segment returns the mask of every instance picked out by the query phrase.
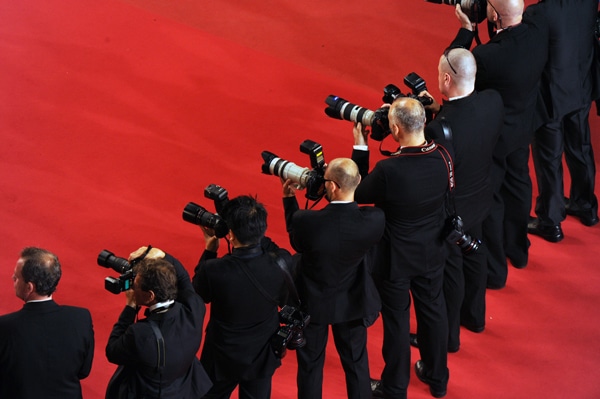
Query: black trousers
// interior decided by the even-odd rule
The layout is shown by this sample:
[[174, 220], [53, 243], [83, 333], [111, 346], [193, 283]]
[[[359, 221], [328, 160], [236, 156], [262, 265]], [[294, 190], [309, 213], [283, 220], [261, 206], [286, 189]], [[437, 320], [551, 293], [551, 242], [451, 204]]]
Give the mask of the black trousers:
[[270, 376], [264, 378], [252, 380], [245, 380], [213, 381], [213, 385], [210, 391], [201, 399], [229, 399], [235, 388], [239, 385], [239, 399], [269, 399], [271, 396], [271, 383], [272, 377]]
[[[348, 399], [370, 399], [372, 395], [370, 383], [370, 376], [367, 349], [367, 329], [361, 319], [348, 322], [332, 324], [331, 328], [335, 345], [345, 373]], [[297, 383], [299, 399], [322, 399], [323, 371], [330, 324], [320, 324], [311, 322], [304, 328], [304, 336], [306, 340], [306, 346], [296, 349], [298, 365]]]
[[[443, 286], [448, 318], [448, 348], [458, 349], [460, 345], [460, 326], [464, 325], [476, 328], [485, 326], [485, 298], [487, 278], [487, 260], [485, 244], [481, 244], [478, 251], [464, 254], [458, 245], [448, 243], [448, 254], [445, 265]], [[471, 227], [468, 232], [472, 238], [480, 238], [482, 233], [481, 223]]]
[[410, 329], [410, 315], [411, 293], [413, 298], [417, 325], [417, 334], [421, 359], [425, 364], [428, 371], [427, 377], [435, 384], [445, 387], [449, 378], [449, 372], [447, 366], [447, 353], [448, 323], [445, 302], [443, 292], [443, 265], [438, 270], [428, 274], [395, 280], [381, 279], [374, 275], [382, 301], [382, 318], [384, 331], [382, 352], [385, 364], [381, 377], [385, 394], [393, 398], [406, 398], [411, 372], [411, 356], [409, 339]]
[[527, 227], [532, 200], [532, 186], [529, 174], [529, 146], [523, 146], [511, 151], [507, 155], [494, 156], [491, 175], [491, 183], [494, 194], [490, 213], [483, 223], [483, 240], [486, 244], [488, 249], [488, 285], [503, 287], [506, 283], [508, 272], [506, 257], [508, 257], [514, 265], [522, 267], [527, 264], [529, 243], [527, 235]]
[[542, 225], [557, 225], [565, 219], [565, 213], [562, 154], [564, 153], [566, 162], [571, 178], [571, 184], [569, 196], [570, 206], [578, 210], [591, 210], [593, 214], [597, 213], [597, 199], [594, 193], [595, 183], [595, 162], [591, 143], [589, 121], [590, 105], [577, 110], [568, 114], [561, 120], [552, 121], [544, 125], [536, 131], [532, 145], [532, 152], [538, 187], [538, 194], [536, 201], [535, 212]]

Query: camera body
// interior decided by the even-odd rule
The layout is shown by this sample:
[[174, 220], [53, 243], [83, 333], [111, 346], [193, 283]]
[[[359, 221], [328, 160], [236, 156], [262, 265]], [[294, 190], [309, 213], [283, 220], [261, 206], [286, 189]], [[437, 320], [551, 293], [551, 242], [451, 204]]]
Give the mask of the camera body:
[[217, 238], [223, 238], [228, 234], [229, 229], [225, 221], [218, 213], [221, 213], [224, 206], [229, 200], [227, 190], [220, 186], [213, 184], [211, 184], [205, 188], [204, 193], [205, 197], [213, 200], [217, 213], [211, 213], [203, 207], [193, 202], [189, 202], [184, 209], [182, 215], [184, 221], [197, 225], [213, 229]]
[[[333, 95], [329, 95], [324, 102], [329, 106], [324, 110], [327, 116], [332, 118], [351, 121], [356, 123], [359, 122], [363, 125], [371, 127], [371, 138], [376, 141], [381, 141], [391, 133], [389, 126], [388, 107], [382, 107], [374, 111], [368, 109], [351, 103], [343, 98]], [[384, 87], [382, 101], [387, 104], [390, 104], [399, 97], [409, 97], [417, 100], [425, 106], [432, 104], [432, 98], [425, 96], [419, 98], [418, 94], [427, 89], [425, 81], [418, 75], [414, 72], [412, 72], [404, 78], [404, 83], [412, 90], [412, 94], [404, 94], [397, 86], [390, 84]]]
[[463, 12], [468, 16], [470, 21], [474, 23], [480, 23], [487, 18], [487, 0], [426, 0], [427, 2], [439, 4], [445, 4], [455, 6], [453, 5], [459, 4]]
[[271, 345], [274, 352], [278, 358], [283, 358], [288, 350], [286, 349], [294, 350], [303, 347], [306, 343], [303, 333], [303, 329], [310, 323], [310, 315], [305, 314], [293, 306], [286, 305], [279, 311], [279, 317], [281, 325], [271, 339]]
[[113, 253], [107, 250], [102, 250], [98, 256], [97, 261], [98, 265], [107, 268], [111, 268], [121, 274], [118, 278], [110, 277], [105, 277], [105, 289], [114, 294], [118, 294], [121, 292], [128, 290], [132, 288], [135, 276], [133, 272], [133, 267], [126, 259], [115, 256]]
[[478, 250], [481, 244], [480, 240], [476, 238], [472, 238], [469, 234], [464, 231], [464, 223], [461, 217], [457, 215], [454, 215], [449, 217], [446, 221], [444, 229], [444, 235], [447, 241], [455, 244], [459, 246], [463, 254], [466, 255], [472, 254]]
[[322, 147], [320, 144], [310, 140], [306, 140], [299, 145], [301, 152], [309, 155], [312, 170], [308, 168], [299, 166], [292, 162], [283, 159], [268, 151], [263, 151], [261, 155], [264, 161], [262, 168], [262, 173], [277, 176], [285, 180], [289, 179], [295, 183], [299, 188], [306, 188], [306, 198], [315, 201], [320, 199], [325, 195], [324, 181], [324, 168], [325, 162]]

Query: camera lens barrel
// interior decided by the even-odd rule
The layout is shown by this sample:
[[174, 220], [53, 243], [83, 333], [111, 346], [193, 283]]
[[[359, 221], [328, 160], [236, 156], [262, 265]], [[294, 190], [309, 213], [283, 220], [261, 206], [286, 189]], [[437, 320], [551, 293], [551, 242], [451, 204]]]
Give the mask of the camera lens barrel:
[[102, 250], [98, 256], [97, 261], [98, 265], [107, 268], [111, 268], [119, 273], [124, 273], [131, 269], [131, 265], [126, 259], [115, 256], [113, 253], [107, 250]]

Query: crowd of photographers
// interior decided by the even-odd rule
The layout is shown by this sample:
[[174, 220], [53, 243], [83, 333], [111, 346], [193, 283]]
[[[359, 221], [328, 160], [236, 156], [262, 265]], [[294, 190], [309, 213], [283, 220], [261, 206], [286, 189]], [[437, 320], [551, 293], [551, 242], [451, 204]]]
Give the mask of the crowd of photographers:
[[[253, 196], [229, 197], [226, 189], [212, 183], [204, 195], [215, 202], [215, 214], [190, 201], [183, 211], [183, 220], [201, 226], [206, 247], [191, 277], [177, 259], [157, 248], [143, 246], [124, 259], [105, 250], [98, 255], [98, 264], [121, 273], [118, 278], [106, 277], [105, 289], [117, 294], [125, 291], [126, 305], [113, 328], [106, 347], [107, 360], [119, 366], [107, 386], [106, 398], [228, 398], [237, 386], [241, 398], [270, 398], [272, 377], [289, 349], [296, 350], [298, 398], [321, 398], [326, 347], [330, 330], [345, 373], [348, 398], [406, 398], [411, 370], [411, 345], [417, 347], [421, 358], [414, 363], [415, 376], [428, 385], [433, 397], [446, 396], [449, 378], [447, 355], [460, 349], [460, 327], [479, 334], [485, 330], [485, 289], [500, 289], [507, 283], [508, 262], [518, 269], [528, 265], [529, 232], [555, 243], [564, 237], [560, 224], [568, 213], [590, 227], [598, 222], [594, 185], [595, 171], [588, 119], [592, 101], [600, 94], [595, 68], [597, 1], [544, 0], [525, 9], [522, 0], [450, 1], [462, 28], [438, 61], [438, 89], [445, 99], [441, 104], [432, 97], [422, 79], [413, 72], [404, 79], [413, 92], [405, 95], [393, 84], [384, 88], [384, 105], [374, 112], [332, 95], [326, 98], [328, 116], [354, 122], [352, 158], [337, 158], [326, 164], [321, 145], [306, 139], [300, 149], [309, 156], [312, 169], [300, 167], [265, 150], [262, 172], [281, 178], [285, 223], [294, 255], [267, 238], [267, 211]], [[61, 274], [57, 256], [38, 248], [26, 248], [19, 259], [13, 277], [17, 296], [27, 303], [22, 311], [0, 317], [0, 397], [82, 398], [79, 380], [90, 373], [94, 342], [91, 318], [87, 310], [56, 305], [51, 298]], [[383, 325], [383, 356], [385, 364], [379, 379], [371, 379], [367, 349], [367, 330], [381, 314]], [[370, 168], [368, 138], [381, 142], [391, 135], [394, 151], [379, 150], [386, 157]], [[532, 188], [528, 167], [530, 144], [532, 148], [539, 191], [533, 219], [530, 215]], [[17, 336], [32, 350], [46, 353], [39, 362], [24, 364], [27, 357], [14, 354]], [[560, 158], [564, 150], [572, 181], [568, 200], [564, 196]], [[491, 40], [481, 45], [475, 24], [487, 19]], [[36, 385], [21, 380], [32, 373], [49, 376]], [[303, 188], [308, 208], [300, 209], [295, 193]], [[411, 334], [410, 316], [411, 301], [417, 318], [416, 333]], [[210, 314], [199, 359], [206, 307], [210, 303]], [[217, 258], [220, 240], [227, 238], [228, 254]], [[27, 335], [42, 325], [47, 329], [44, 339]], [[320, 210], [308, 209], [309, 201], [328, 200]], [[62, 357], [70, 367], [56, 367]], [[137, 319], [142, 306], [146, 317]], [[479, 44], [470, 51], [474, 38]]]

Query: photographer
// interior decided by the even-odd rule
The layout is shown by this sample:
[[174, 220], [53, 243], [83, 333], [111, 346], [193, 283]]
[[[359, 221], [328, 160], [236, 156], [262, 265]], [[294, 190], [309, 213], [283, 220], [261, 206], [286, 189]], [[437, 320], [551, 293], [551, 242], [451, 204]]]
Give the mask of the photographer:
[[[200, 348], [205, 310], [204, 304], [194, 291], [188, 274], [179, 261], [158, 249], [143, 247], [131, 254], [130, 260], [143, 258], [134, 267], [135, 279], [131, 290], [126, 291], [127, 304], [113, 328], [106, 349], [106, 356], [110, 362], [124, 366], [123, 372], [127, 376], [120, 389], [118, 398], [156, 398], [165, 399], [198, 398], [207, 392], [211, 383], [195, 354]], [[146, 318], [135, 322], [140, 305], [147, 307], [145, 314]]]
[[[470, 51], [463, 48], [448, 48], [439, 59], [438, 70], [438, 83], [441, 94], [447, 98], [433, 121], [426, 126], [425, 131], [426, 136], [453, 149], [456, 185], [454, 192], [454, 199], [457, 213], [463, 219], [465, 231], [474, 238], [480, 238], [482, 234], [482, 222], [488, 214], [492, 199], [492, 194], [489, 182], [493, 150], [502, 127], [504, 110], [502, 100], [498, 92], [491, 90], [475, 91], [476, 61]], [[487, 268], [485, 243], [477, 250], [464, 253], [459, 246], [447, 242], [448, 252], [444, 274], [444, 292], [448, 314], [449, 327], [448, 352], [457, 352], [460, 345], [460, 324], [474, 332], [482, 332], [485, 326], [485, 297], [487, 277]], [[439, 108], [438, 104], [434, 102], [433, 108]], [[422, 94], [431, 96], [426, 91]]]
[[[535, 205], [536, 219], [528, 225], [529, 233], [537, 235], [550, 242], [559, 242], [563, 236], [561, 224], [566, 215], [576, 216], [585, 226], [592, 226], [598, 223], [598, 201], [594, 192], [596, 169], [590, 134], [589, 115], [591, 104], [600, 83], [594, 76], [598, 61], [597, 37], [593, 34], [598, 14], [598, 0], [593, 0], [546, 0], [529, 7], [524, 19], [547, 19], [550, 29], [549, 59], [544, 71], [538, 103], [544, 105], [537, 110], [543, 125], [535, 132], [531, 150], [536, 174], [538, 194]], [[563, 152], [570, 177], [570, 188], [566, 205], [563, 183]]]
[[229, 229], [228, 238], [233, 247], [231, 254], [216, 259], [219, 241], [210, 229], [203, 227], [206, 248], [195, 270], [193, 281], [196, 291], [211, 307], [201, 361], [214, 383], [213, 387], [204, 398], [229, 398], [233, 390], [239, 385], [240, 398], [265, 399], [270, 397], [272, 376], [281, 363], [271, 347], [270, 340], [279, 327], [278, 305], [282, 306], [286, 303], [288, 289], [284, 275], [275, 258], [275, 254], [289, 265], [291, 261], [290, 253], [280, 248], [264, 236], [267, 226], [267, 212], [263, 206], [250, 196], [238, 196], [225, 204], [220, 214]]
[[81, 380], [89, 376], [92, 366], [95, 342], [91, 315], [88, 309], [57, 304], [53, 297], [62, 275], [61, 265], [57, 256], [48, 250], [35, 247], [26, 247], [21, 252], [16, 264], [12, 278], [16, 296], [25, 302], [21, 310], [0, 316], [0, 398], [39, 399], [82, 399]]
[[384, 212], [374, 207], [359, 207], [354, 200], [354, 192], [361, 179], [357, 165], [349, 158], [338, 158], [330, 162], [324, 173], [326, 197], [331, 203], [321, 210], [299, 210], [292, 181], [288, 179], [283, 184], [284, 205], [286, 224], [292, 246], [300, 255], [297, 281], [300, 298], [306, 311], [311, 315], [311, 321], [304, 331], [307, 345], [297, 349], [298, 371], [298, 398], [309, 399], [318, 399], [322, 397], [323, 371], [329, 326], [331, 327], [336, 347], [345, 372], [348, 399], [371, 398], [371, 390], [367, 348], [367, 327], [363, 319], [376, 316], [380, 308], [380, 302], [371, 276], [366, 254], [381, 238], [385, 224]]
[[[446, 395], [449, 376], [447, 365], [447, 348], [448, 326], [446, 307], [443, 294], [444, 246], [442, 234], [446, 217], [445, 201], [449, 186], [448, 158], [444, 148], [426, 140], [424, 135], [425, 111], [421, 103], [413, 98], [401, 97], [393, 102], [388, 112], [389, 126], [393, 138], [399, 145], [398, 150], [387, 159], [379, 161], [368, 175], [364, 176], [355, 193], [355, 198], [358, 203], [374, 204], [385, 212], [386, 228], [382, 239], [377, 246], [377, 261], [374, 266], [373, 275], [381, 296], [384, 333], [382, 350], [385, 364], [382, 374], [382, 393], [385, 397], [406, 398], [410, 375], [410, 294], [412, 293], [417, 322], [417, 332], [421, 359], [415, 363], [415, 370], [418, 378], [427, 383], [433, 396], [441, 397]], [[355, 147], [352, 156], [361, 171], [369, 171], [369, 155], [367, 143], [367, 133], [359, 122], [354, 128]]]
[[[522, 19], [524, 4], [523, 0], [487, 0], [487, 19], [495, 28], [495, 33], [488, 42], [473, 48], [473, 54], [477, 63], [477, 70], [475, 86], [477, 90], [494, 89], [500, 93], [504, 104], [504, 123], [497, 143], [494, 149], [491, 182], [494, 196], [490, 212], [483, 224], [483, 238], [488, 250], [488, 288], [499, 289], [505, 286], [508, 274], [507, 257], [515, 268], [527, 267], [529, 242], [527, 235], [527, 226], [531, 207], [532, 187], [528, 166], [529, 148], [533, 135], [533, 122], [540, 79], [548, 56], [548, 45], [547, 26], [541, 21], [526, 24]], [[473, 25], [458, 4], [454, 12], [462, 26], [450, 47], [470, 48], [475, 34]]]

